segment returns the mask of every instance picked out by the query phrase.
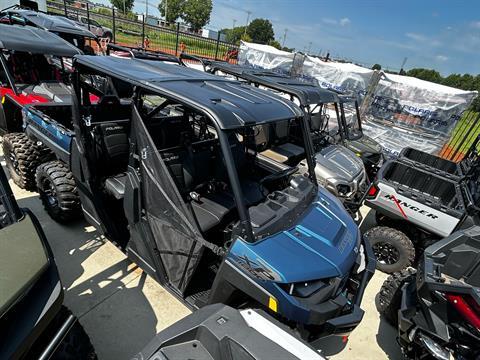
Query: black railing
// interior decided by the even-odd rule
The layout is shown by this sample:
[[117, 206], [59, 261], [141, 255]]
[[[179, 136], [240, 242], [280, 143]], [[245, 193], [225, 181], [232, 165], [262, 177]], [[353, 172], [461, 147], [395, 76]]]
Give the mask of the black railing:
[[231, 44], [221, 40], [221, 32], [217, 33], [216, 38], [210, 38], [204, 37], [193, 31], [183, 24], [169, 24], [154, 18], [130, 13], [124, 15], [121, 9], [116, 9], [87, 3], [73, 2], [69, 0], [47, 0], [48, 13], [65, 16], [81, 23], [100, 38], [108, 42], [112, 42], [124, 45], [162, 51], [178, 56], [181, 52], [217, 60], [227, 60], [231, 62], [236, 62], [239, 48], [237, 44]]

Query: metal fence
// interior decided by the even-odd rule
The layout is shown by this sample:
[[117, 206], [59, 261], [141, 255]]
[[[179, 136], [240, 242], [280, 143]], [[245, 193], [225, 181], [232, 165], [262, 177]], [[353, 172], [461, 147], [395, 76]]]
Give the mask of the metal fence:
[[221, 34], [219, 31], [216, 39], [207, 38], [189, 30], [187, 26], [179, 23], [166, 25], [163, 21], [153, 25], [154, 18], [146, 18], [143, 14], [140, 21], [134, 14], [125, 14], [117, 9], [68, 0], [47, 0], [47, 6], [49, 14], [61, 15], [82, 23], [104, 41], [130, 46], [162, 51], [177, 56], [182, 52], [194, 55], [217, 60], [226, 60], [236, 64], [239, 49], [238, 45], [225, 42], [221, 40]]

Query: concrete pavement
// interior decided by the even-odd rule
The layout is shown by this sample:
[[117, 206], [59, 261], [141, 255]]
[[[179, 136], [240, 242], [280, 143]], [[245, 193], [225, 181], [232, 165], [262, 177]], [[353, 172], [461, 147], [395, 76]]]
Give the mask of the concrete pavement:
[[[30, 208], [39, 219], [53, 250], [65, 291], [65, 303], [79, 318], [90, 337], [100, 360], [117, 359], [128, 359], [140, 350], [156, 333], [190, 313], [187, 308], [125, 257], [121, 251], [101, 236], [83, 220], [65, 227], [52, 221], [42, 207], [37, 194], [19, 189], [10, 181], [15, 194], [21, 206]], [[381, 319], [375, 307], [375, 298], [386, 276], [377, 271], [367, 288], [362, 305], [366, 312], [363, 321], [351, 335], [347, 344], [340, 343], [327, 339], [318, 344], [331, 359], [402, 359], [396, 340], [395, 330]], [[368, 226], [371, 219], [367, 216], [364, 226]]]

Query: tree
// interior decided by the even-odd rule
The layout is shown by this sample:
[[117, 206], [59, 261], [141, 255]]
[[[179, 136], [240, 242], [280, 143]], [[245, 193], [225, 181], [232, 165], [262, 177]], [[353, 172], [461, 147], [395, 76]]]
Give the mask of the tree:
[[377, 63], [372, 66], [372, 70], [381, 70], [382, 68], [380, 64]]
[[221, 32], [226, 35], [225, 36], [227, 42], [232, 43], [239, 43], [239, 42], [242, 38], [242, 37], [245, 32], [245, 26], [239, 26], [241, 27], [237, 27], [230, 29], [222, 29]]
[[110, 0], [111, 4], [117, 9], [121, 11], [124, 15], [128, 13], [132, 10], [134, 4], [134, 0]]
[[280, 43], [276, 40], [270, 40], [268, 43], [268, 45], [272, 46], [280, 50], [282, 49], [282, 47]]
[[[186, 1], [184, 0], [161, 0], [158, 6], [160, 13], [165, 19], [168, 23], [172, 23], [176, 22], [179, 18], [183, 16], [184, 12], [184, 8]], [[121, 0], [114, 0], [117, 1], [123, 1]]]
[[274, 32], [273, 27], [271, 23], [268, 19], [253, 19], [248, 26], [246, 32], [251, 38], [253, 42], [263, 44], [267, 44], [274, 39]]
[[423, 80], [441, 84], [443, 79], [439, 72], [435, 70], [429, 69], [419, 68], [415, 68], [408, 71], [407, 74], [409, 76], [415, 77]]
[[184, 5], [182, 18], [188, 23], [190, 24], [192, 28], [196, 31], [200, 29], [204, 26], [210, 21], [210, 17], [212, 10], [212, 0], [186, 0]]

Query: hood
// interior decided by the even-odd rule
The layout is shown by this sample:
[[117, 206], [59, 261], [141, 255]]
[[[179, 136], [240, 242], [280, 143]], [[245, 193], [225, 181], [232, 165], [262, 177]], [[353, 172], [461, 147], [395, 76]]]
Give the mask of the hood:
[[254, 243], [249, 243], [237, 238], [228, 255], [233, 262], [259, 279], [275, 281], [281, 283], [289, 283], [316, 280], [346, 275], [351, 269], [356, 259], [359, 249], [360, 234], [357, 226], [339, 201], [325, 189], [320, 187], [316, 200], [302, 218], [291, 228]]
[[354, 140], [345, 140], [346, 147], [352, 151], [356, 154], [373, 153], [373, 154], [378, 153], [382, 153], [382, 147], [379, 143], [369, 136], [364, 135], [358, 139]]
[[362, 171], [365, 172], [365, 168], [362, 160], [351, 151], [343, 146], [337, 145], [330, 145], [316, 154], [316, 169], [315, 169], [317, 176], [321, 179], [335, 178], [344, 180], [350, 182], [357, 178]]

